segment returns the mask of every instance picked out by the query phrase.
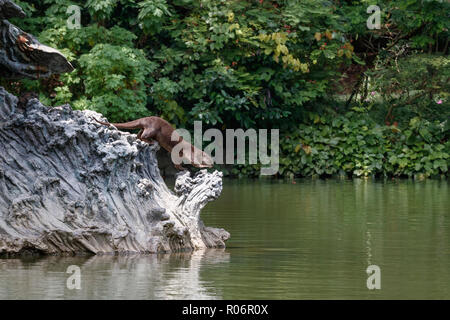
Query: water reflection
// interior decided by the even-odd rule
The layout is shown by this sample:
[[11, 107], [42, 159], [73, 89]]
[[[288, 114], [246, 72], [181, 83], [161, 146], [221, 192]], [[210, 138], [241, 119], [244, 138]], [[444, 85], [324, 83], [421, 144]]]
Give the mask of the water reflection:
[[[221, 197], [207, 206], [202, 212], [202, 218], [208, 226], [224, 227], [232, 236], [225, 251], [219, 250], [168, 255], [74, 258], [54, 258], [23, 260], [0, 260], [0, 298], [118, 299], [346, 299], [450, 299], [450, 183], [446, 181], [426, 181], [422, 182], [402, 181], [377, 182], [360, 180], [346, 181], [299, 181], [295, 184], [278, 181], [257, 181], [227, 180]], [[81, 291], [65, 289], [67, 266], [80, 265], [82, 272], [82, 287]], [[373, 263], [381, 268], [381, 290], [368, 290], [366, 268]]]
[[[221, 293], [211, 281], [201, 279], [200, 274], [202, 268], [219, 264], [225, 264], [229, 262], [229, 254], [222, 250], [207, 250], [191, 253], [184, 253], [157, 255], [96, 256], [90, 257], [48, 257], [42, 258], [0, 259], [0, 299], [221, 299]], [[66, 281], [70, 275], [65, 272], [70, 265], [78, 265], [81, 269], [81, 290], [69, 290], [66, 286]]]
[[[231, 262], [227, 272], [229, 282], [224, 286], [223, 295], [225, 299], [271, 299], [405, 299], [450, 298], [450, 185], [448, 181], [429, 180], [422, 182], [405, 181], [375, 181], [360, 180], [344, 181], [302, 180], [294, 184], [277, 181], [241, 181], [228, 182], [221, 197], [206, 207], [202, 214], [206, 224], [213, 226], [223, 226], [233, 235], [227, 245], [231, 253]], [[379, 265], [382, 275], [382, 291], [369, 291], [366, 286], [366, 268], [371, 264]]]

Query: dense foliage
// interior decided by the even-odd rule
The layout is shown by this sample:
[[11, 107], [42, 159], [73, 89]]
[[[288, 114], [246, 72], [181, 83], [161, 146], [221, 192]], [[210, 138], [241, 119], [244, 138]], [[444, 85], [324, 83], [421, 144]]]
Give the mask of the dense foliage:
[[[14, 22], [47, 44], [57, 47], [73, 61], [77, 71], [46, 80], [2, 83], [17, 94], [29, 90], [39, 91], [43, 100], [52, 105], [68, 103], [79, 109], [94, 109], [106, 115], [110, 121], [123, 121], [150, 115], [162, 116], [175, 125], [189, 127], [194, 120], [202, 120], [205, 126], [224, 128], [281, 128], [281, 175], [330, 175], [344, 173], [358, 176], [379, 175], [434, 175], [447, 173], [449, 158], [448, 132], [450, 67], [448, 53], [450, 4], [446, 1], [405, 0], [377, 1], [381, 11], [380, 28], [370, 30], [366, 23], [371, 14], [366, 11], [373, 1], [305, 0], [98, 0], [79, 1], [59, 0], [17, 1], [30, 14], [27, 19]], [[74, 3], [81, 8], [81, 29], [68, 29], [68, 7]], [[236, 167], [231, 173], [252, 175], [255, 171], [253, 166]]]
[[[411, 119], [407, 129], [402, 130], [395, 126], [379, 125], [366, 115], [352, 111], [335, 117], [322, 116], [309, 124], [301, 124], [290, 134], [284, 137], [280, 142], [283, 156], [280, 165], [280, 174], [289, 177], [294, 177], [300, 172], [303, 176], [372, 177], [397, 177], [402, 176], [420, 179], [427, 177], [437, 177], [448, 172], [448, 168], [450, 143], [446, 135], [448, 131], [444, 124], [437, 121], [433, 122], [416, 117]], [[233, 169], [232, 174], [258, 176], [260, 167], [256, 166], [244, 166], [238, 169]]]

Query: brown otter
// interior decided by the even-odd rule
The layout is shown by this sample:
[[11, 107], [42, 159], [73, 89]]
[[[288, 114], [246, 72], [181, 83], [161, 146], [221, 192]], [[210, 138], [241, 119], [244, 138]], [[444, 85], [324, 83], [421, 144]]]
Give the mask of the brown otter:
[[[120, 130], [124, 129], [129, 130], [140, 129], [137, 138], [152, 145], [155, 140], [166, 150], [170, 153], [172, 152], [173, 148], [179, 144], [180, 154], [179, 153], [180, 158], [186, 159], [189, 163], [198, 168], [209, 168], [213, 166], [213, 161], [210, 156], [183, 139], [167, 121], [159, 117], [151, 116], [124, 123], [113, 123], [103, 122], [93, 118], [97, 122], [103, 125], [113, 126]], [[178, 170], [184, 170], [184, 168], [179, 164], [173, 163]]]

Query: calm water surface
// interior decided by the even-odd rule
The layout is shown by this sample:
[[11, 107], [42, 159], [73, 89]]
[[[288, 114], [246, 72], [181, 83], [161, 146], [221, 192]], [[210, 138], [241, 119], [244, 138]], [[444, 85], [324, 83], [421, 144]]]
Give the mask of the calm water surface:
[[[255, 299], [386, 299], [423, 298], [450, 299], [450, 190], [448, 181], [401, 182], [341, 181], [299, 181], [295, 184], [286, 182], [225, 180], [222, 196], [203, 210], [202, 215], [206, 225], [223, 227], [232, 234], [227, 249], [182, 254], [114, 257], [108, 256], [58, 258], [0, 259], [0, 299]], [[71, 264], [81, 267], [81, 290], [66, 289], [67, 269]], [[366, 268], [370, 265], [378, 265], [381, 269], [381, 290], [368, 290]]]

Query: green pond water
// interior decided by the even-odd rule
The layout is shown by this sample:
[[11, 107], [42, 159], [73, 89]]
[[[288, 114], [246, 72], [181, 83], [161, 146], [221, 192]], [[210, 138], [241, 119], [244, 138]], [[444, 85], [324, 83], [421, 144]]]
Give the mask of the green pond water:
[[[225, 180], [222, 196], [201, 211], [205, 225], [223, 227], [232, 234], [227, 249], [163, 255], [132, 256], [56, 257], [20, 259], [0, 259], [0, 299], [250, 299], [450, 299], [450, 190], [448, 181], [428, 181], [420, 182], [402, 181], [378, 182], [358, 180], [350, 181], [299, 181], [295, 184], [289, 182]], [[71, 264], [81, 267], [81, 290], [69, 290], [65, 284], [69, 276], [66, 272]], [[376, 264], [380, 269], [381, 290], [368, 290], [366, 268]]]

